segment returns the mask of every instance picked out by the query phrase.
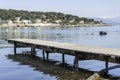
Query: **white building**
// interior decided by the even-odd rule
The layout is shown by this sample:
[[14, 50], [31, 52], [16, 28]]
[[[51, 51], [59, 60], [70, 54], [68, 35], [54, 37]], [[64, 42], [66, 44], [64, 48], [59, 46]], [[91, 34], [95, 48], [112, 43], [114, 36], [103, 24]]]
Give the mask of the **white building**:
[[42, 22], [41, 19], [37, 19], [36, 18], [35, 23], [41, 23]]
[[56, 20], [55, 22], [58, 24], [62, 22], [61, 20]]
[[21, 24], [27, 24], [31, 23], [31, 20], [21, 20], [21, 22], [20, 20]]
[[1, 21], [1, 17], [0, 20], [0, 25], [2, 22]]
[[14, 23], [20, 23], [20, 17], [16, 17], [14, 21]]
[[11, 20], [7, 20], [7, 24], [9, 25], [13, 24], [13, 21]]
[[15, 20], [16, 21], [20, 21], [20, 17], [16, 17]]
[[85, 22], [83, 20], [78, 23], [83, 24], [85, 23]]
[[71, 20], [68, 22], [72, 23], [76, 20]]

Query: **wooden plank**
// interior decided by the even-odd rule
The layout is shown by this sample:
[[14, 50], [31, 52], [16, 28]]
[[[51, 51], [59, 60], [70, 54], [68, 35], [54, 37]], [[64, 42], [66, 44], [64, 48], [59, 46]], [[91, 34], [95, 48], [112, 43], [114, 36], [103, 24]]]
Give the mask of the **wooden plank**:
[[48, 48], [52, 47], [51, 48], [55, 47], [53, 48], [59, 48], [65, 50], [75, 51], [79, 52], [83, 52], [91, 54], [98, 54], [105, 55], [116, 56], [120, 56], [120, 49], [110, 48], [105, 48], [92, 46], [88, 46], [77, 44], [63, 43], [59, 42], [47, 41], [40, 40], [30, 39], [10, 39], [7, 41], [11, 43], [15, 41], [18, 42], [20, 42], [28, 44], [29, 44], [33, 45], [31, 44], [42, 46], [47, 46]]

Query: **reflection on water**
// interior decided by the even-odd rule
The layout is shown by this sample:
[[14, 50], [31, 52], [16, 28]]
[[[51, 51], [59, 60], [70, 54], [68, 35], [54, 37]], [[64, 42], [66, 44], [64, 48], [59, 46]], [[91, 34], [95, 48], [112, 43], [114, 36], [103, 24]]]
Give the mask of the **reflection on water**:
[[[2, 40], [10, 38], [24, 38], [37, 39], [46, 40], [55, 41], [71, 43], [81, 44], [88, 45], [93, 45], [98, 46], [109, 47], [120, 48], [120, 45], [118, 44], [120, 40], [120, 27], [118, 26], [112, 26], [108, 27], [84, 27], [68, 28], [58, 28], [60, 29], [55, 28], [51, 28], [35, 27], [21, 27], [13, 28], [15, 27], [4, 28], [0, 28], [0, 40]], [[109, 34], [102, 36], [100, 36], [99, 33], [101, 31], [105, 31]]]
[[[63, 28], [58, 28], [60, 29], [54, 28], [50, 28], [32, 27], [21, 27], [13, 28], [15, 27], [4, 28], [6, 27], [0, 28], [0, 45], [3, 46], [4, 44], [8, 46], [9, 44], [3, 40], [10, 38], [24, 38], [37, 39], [53, 41], [63, 42], [80, 44], [97, 46], [108, 47], [116, 48], [120, 48], [120, 43], [119, 45], [120, 37], [120, 27], [118, 26], [111, 27], [111, 26], [109, 27], [89, 27]], [[1, 74], [0, 75], [0, 79], [3, 80], [10, 80], [8, 79], [15, 80], [41, 80], [47, 80], [66, 79], [75, 79], [75, 80], [88, 77], [90, 74], [81, 70], [80, 73], [74, 73], [69, 65], [66, 65], [66, 67], [62, 67], [55, 64], [59, 62], [53, 61], [48, 61], [50, 62], [44, 61], [42, 61], [41, 58], [34, 58], [30, 56], [22, 56], [21, 58], [21, 55], [13, 56], [15, 55], [10, 55], [7, 54], [13, 54], [13, 48], [9, 48], [11, 49], [0, 49], [0, 73], [3, 73]], [[108, 34], [104, 36], [100, 36], [99, 33], [99, 31], [106, 31]], [[28, 65], [28, 67], [26, 69], [25, 66], [21, 67], [19, 67], [23, 65]], [[19, 62], [19, 64], [15, 64], [15, 62]], [[35, 68], [34, 69], [32, 72], [31, 68]], [[5, 55], [9, 55], [7, 56], [7, 60], [5, 56]], [[69, 62], [72, 63], [70, 59], [69, 58]], [[14, 61], [9, 61], [9, 60], [13, 60]], [[39, 71], [40, 72], [35, 72], [35, 71]], [[55, 57], [54, 55], [53, 59]], [[43, 75], [42, 73], [43, 71]], [[48, 74], [50, 75], [47, 75]], [[6, 77], [7, 76], [9, 77]]]
[[85, 71], [81, 70], [79, 71], [81, 72], [74, 72], [72, 71], [72, 67], [67, 64], [63, 67], [64, 66], [60, 64], [59, 65], [57, 61], [45, 61], [44, 59], [44, 61], [39, 57], [35, 57], [34, 55], [34, 57], [30, 55], [26, 54], [19, 54], [17, 55], [13, 56], [15, 55], [10, 55], [6, 56], [9, 58], [7, 59], [12, 59], [15, 63], [16, 61], [20, 63], [20, 65], [29, 65], [34, 68], [35, 68], [34, 70], [40, 71], [41, 73], [41, 71], [45, 73], [43, 74], [47, 74], [45, 75], [50, 74], [52, 76], [56, 76], [57, 79], [64, 80], [77, 80], [84, 79], [84, 80], [90, 76], [91, 75], [90, 72]]

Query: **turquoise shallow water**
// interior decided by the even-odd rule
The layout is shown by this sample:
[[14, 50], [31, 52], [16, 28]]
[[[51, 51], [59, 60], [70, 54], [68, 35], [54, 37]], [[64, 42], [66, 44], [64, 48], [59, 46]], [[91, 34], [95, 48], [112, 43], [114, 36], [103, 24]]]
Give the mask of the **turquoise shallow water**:
[[[23, 27], [13, 28], [0, 28], [0, 64], [0, 80], [36, 80], [54, 80], [58, 79], [58, 77], [57, 75], [49, 74], [51, 73], [45, 74], [44, 71], [36, 70], [36, 68], [31, 66], [27, 64], [27, 65], [20, 64], [20, 62], [18, 61], [14, 61], [14, 59], [8, 59], [7, 55], [9, 54], [13, 54], [13, 50], [12, 45], [7, 43], [8, 42], [4, 40], [10, 38], [28, 38], [45, 40], [52, 41], [64, 42], [71, 43], [87, 45], [98, 46], [114, 48], [120, 48], [120, 42], [119, 44], [120, 38], [120, 26], [110, 26], [106, 27], [85, 27], [67, 28], [51, 28], [31, 27], [27, 27], [21, 28]], [[60, 61], [61, 59], [61, 55], [56, 54], [56, 55], [53, 54], [54, 56], [51, 55], [52, 61], [55, 57], [55, 60]], [[66, 60], [70, 65], [73, 64], [73, 57], [69, 56], [66, 56]], [[99, 31], [106, 31], [107, 33], [107, 35], [100, 36], [99, 33]], [[24, 49], [20, 49], [20, 50], [17, 51], [20, 52], [24, 51]], [[7, 46], [12, 48], [1, 48]], [[40, 57], [40, 50], [38, 50], [38, 54]], [[30, 49], [25, 49], [26, 50], [28, 51]], [[77, 76], [72, 76], [75, 77]]]

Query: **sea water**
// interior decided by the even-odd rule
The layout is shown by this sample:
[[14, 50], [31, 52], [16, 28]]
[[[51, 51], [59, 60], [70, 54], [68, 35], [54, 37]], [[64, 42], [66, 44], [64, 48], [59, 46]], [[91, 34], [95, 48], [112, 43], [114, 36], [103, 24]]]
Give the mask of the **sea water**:
[[[11, 27], [7, 28], [7, 27], [0, 28], [0, 80], [49, 80], [66, 79], [70, 79], [70, 74], [71, 76], [72, 74], [71, 79], [83, 79], [89, 76], [90, 75], [88, 73], [84, 72], [84, 71], [78, 74], [71, 71], [71, 68], [67, 70], [66, 69], [66, 68], [55, 66], [61, 63], [61, 54], [55, 53], [57, 54], [50, 54], [50, 58], [51, 62], [50, 63], [55, 63], [52, 65], [49, 64], [49, 62], [45, 62], [48, 64], [45, 64], [42, 62], [35, 59], [31, 60], [31, 58], [27, 57], [28, 56], [21, 58], [19, 56], [16, 58], [11, 54], [15, 54], [13, 52], [13, 45], [7, 43], [6, 39], [15, 38], [20, 38], [37, 39], [50, 41], [54, 41], [61, 42], [78, 44], [87, 45], [104, 47], [113, 48], [120, 48], [120, 42], [119, 44], [120, 38], [120, 26], [103, 26], [99, 27], [95, 26], [97, 27], [75, 27], [67, 28], [69, 27], [63, 28], [55, 28], [37, 27]], [[94, 61], [96, 60], [86, 61], [85, 60], [79, 62], [80, 66], [79, 67], [87, 69], [92, 71], [96, 71], [100, 70], [104, 68], [104, 62], [102, 61]], [[74, 56], [65, 55], [65, 62], [71, 66], [73, 65]], [[119, 69], [117, 70], [111, 70], [109, 74], [116, 75], [116, 76], [120, 76], [120, 75], [117, 74], [119, 73], [114, 71], [119, 71]], [[17, 52], [22, 53], [22, 51], [27, 51], [31, 49], [18, 49]], [[37, 52], [39, 57], [42, 57], [42, 51], [38, 49]], [[107, 35], [100, 35], [99, 32], [101, 31], [103, 31], [107, 32]], [[92, 67], [90, 63], [95, 63], [95, 62], [100, 64], [92, 65]], [[117, 64], [111, 63], [111, 65], [115, 65]], [[81, 74], [87, 75], [89, 75], [88, 76], [84, 76]], [[26, 61], [30, 60], [29, 61], [29, 62]], [[35, 63], [37, 64], [32, 64]], [[61, 74], [60, 72], [61, 70]]]

